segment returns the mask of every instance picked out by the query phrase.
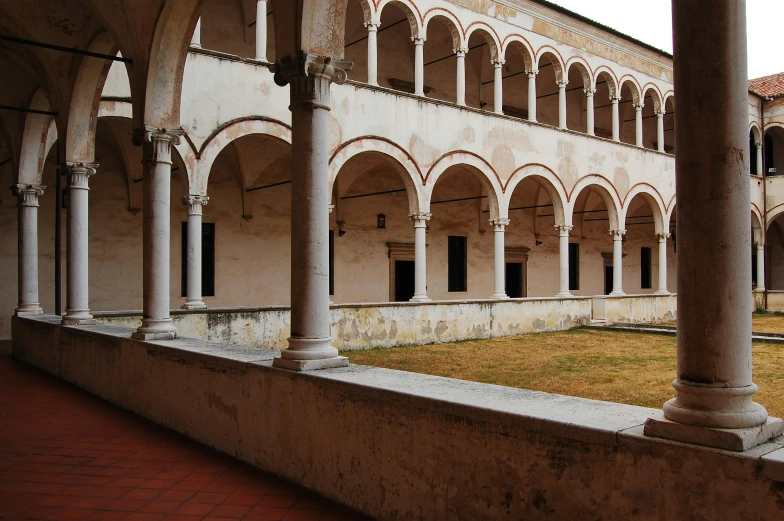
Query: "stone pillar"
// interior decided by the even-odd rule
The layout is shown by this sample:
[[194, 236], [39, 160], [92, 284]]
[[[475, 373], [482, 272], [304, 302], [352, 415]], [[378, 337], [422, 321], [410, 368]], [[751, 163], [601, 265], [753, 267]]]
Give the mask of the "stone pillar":
[[330, 85], [334, 82], [342, 85], [347, 79], [346, 69], [351, 69], [352, 63], [310, 54], [291, 60], [283, 61], [275, 74], [275, 82], [279, 85], [289, 84], [292, 117], [292, 153], [291, 270], [291, 335], [288, 340], [288, 348], [272, 363], [276, 367], [299, 371], [348, 366], [348, 358], [338, 356], [337, 348], [331, 345], [331, 329], [329, 283], [329, 209], [330, 201], [328, 168], [329, 152]]
[[762, 146], [762, 142], [755, 142], [756, 156], [756, 170], [755, 174], [758, 176], [763, 176], [763, 161]]
[[757, 251], [756, 259], [757, 267], [756, 290], [760, 292], [765, 292], [765, 247], [764, 242], [756, 242], [755, 244]]
[[88, 235], [89, 185], [89, 178], [96, 173], [98, 165], [82, 163], [67, 163], [69, 195], [67, 219], [67, 303], [66, 312], [62, 320], [62, 325], [82, 325], [94, 323], [89, 307]]
[[627, 230], [609, 230], [613, 238], [613, 288], [610, 295], [615, 296], [621, 296], [625, 294], [622, 288], [623, 280], [622, 274], [623, 264], [623, 237]]
[[498, 114], [503, 114], [503, 66], [506, 61], [499, 59], [492, 61], [494, 69], [494, 112]]
[[188, 209], [187, 230], [187, 266], [183, 266], [182, 269], [187, 269], [187, 277], [186, 300], [182, 307], [184, 309], [203, 309], [207, 307], [202, 298], [202, 218], [203, 206], [207, 204], [209, 198], [198, 195], [190, 195], [181, 199]]
[[145, 167], [143, 197], [143, 312], [142, 323], [132, 335], [135, 340], [170, 340], [176, 338], [177, 334], [170, 317], [170, 196], [172, 153], [172, 147], [179, 143], [180, 137], [184, 132], [180, 129], [167, 129], [145, 128], [144, 133], [144, 161]]
[[619, 97], [611, 97], [612, 109], [612, 139], [615, 141], [620, 141], [619, 101]]
[[423, 302], [430, 301], [427, 295], [427, 285], [426, 240], [426, 232], [427, 222], [431, 217], [430, 213], [409, 214], [410, 219], [414, 221], [415, 237], [415, 293], [411, 300], [417, 302]]
[[664, 126], [663, 122], [664, 112], [663, 110], [658, 110], [655, 112], [657, 119], [657, 150], [660, 152], [664, 152]]
[[557, 296], [562, 297], [568, 297], [572, 296], [569, 286], [569, 233], [573, 226], [571, 225], [555, 225], [555, 227], [559, 233], [559, 273], [560, 289]]
[[190, 47], [201, 48], [201, 18], [199, 17], [193, 33], [191, 42]]
[[466, 106], [465, 97], [465, 57], [468, 50], [464, 48], [459, 48], [454, 50], [457, 59], [456, 66], [456, 103], [462, 106]]
[[635, 103], [633, 105], [635, 109], [635, 128], [636, 146], [643, 147], [643, 131], [642, 110], [644, 106], [642, 103]]
[[539, 71], [531, 71], [527, 71], [528, 77], [528, 120], [535, 123], [537, 120], [537, 105], [536, 82], [536, 77]]
[[595, 89], [584, 89], [586, 96], [586, 128], [587, 134], [592, 136], [595, 135], [594, 124], [594, 99]]
[[493, 219], [489, 221], [494, 228], [494, 291], [491, 298], [498, 299], [505, 299], [509, 298], [505, 290], [505, 227], [510, 223], [510, 219]]
[[268, 61], [267, 54], [267, 0], [257, 0], [255, 32], [256, 54], [256, 59], [260, 61]]
[[426, 38], [417, 36], [418, 37], [411, 37], [415, 45], [415, 90], [414, 95], [424, 96], [424, 64], [423, 47], [425, 39]]
[[658, 257], [659, 255], [659, 266], [658, 289], [655, 294], [662, 294], [664, 295], [669, 294], [667, 283], [667, 240], [671, 235], [668, 233], [657, 234], [659, 245]]
[[784, 432], [784, 421], [768, 417], [766, 409], [752, 400], [757, 388], [752, 379], [751, 318], [752, 313], [750, 236], [751, 222], [748, 162], [741, 155], [748, 147], [748, 90], [745, 0], [695, 0], [686, 2], [673, 2], [674, 74], [679, 99], [676, 126], [676, 170], [678, 251], [678, 316], [676, 397], [664, 405], [664, 416], [646, 421], [645, 434], [742, 452]]
[[378, 86], [377, 69], [378, 52], [377, 51], [377, 33], [380, 22], [372, 21], [368, 22], [364, 22], [368, 32], [367, 63], [368, 84], [371, 85]]
[[18, 184], [11, 188], [17, 198], [18, 214], [18, 304], [15, 312], [16, 316], [38, 315], [43, 313], [39, 303], [38, 280], [38, 199], [43, 193], [46, 186]]
[[566, 98], [566, 86], [568, 83], [568, 81], [558, 81], [557, 85], [559, 89], [559, 128], [566, 129], [567, 127], [567, 116], [566, 109], [567, 111]]

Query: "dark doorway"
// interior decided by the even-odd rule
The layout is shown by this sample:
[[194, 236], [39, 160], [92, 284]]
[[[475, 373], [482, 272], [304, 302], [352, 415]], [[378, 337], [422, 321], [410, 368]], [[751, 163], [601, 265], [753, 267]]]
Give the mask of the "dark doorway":
[[395, 260], [394, 270], [395, 269], [394, 279], [395, 281], [395, 301], [400, 302], [408, 301], [413, 297], [415, 289], [415, 261]]
[[513, 298], [521, 298], [524, 296], [523, 285], [523, 263], [519, 262], [513, 263], [506, 263], [505, 274], [505, 290], [508, 297]]
[[605, 266], [605, 295], [609, 295], [612, 291], [613, 287], [613, 266]]

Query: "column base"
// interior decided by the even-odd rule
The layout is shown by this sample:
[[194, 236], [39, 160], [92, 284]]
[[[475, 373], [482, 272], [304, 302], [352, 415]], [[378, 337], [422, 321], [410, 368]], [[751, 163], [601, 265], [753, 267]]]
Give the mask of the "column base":
[[457, 104], [457, 105], [462, 107], [466, 107], [468, 105], [464, 102], [459, 102], [455, 104]]
[[14, 313], [17, 316], [34, 316], [43, 314], [43, 309], [36, 303], [33, 304], [28, 304], [21, 306], [17, 307]]
[[739, 429], [729, 429], [702, 427], [675, 422], [666, 418], [661, 413], [647, 420], [644, 427], [644, 434], [647, 436], [738, 452], [746, 451], [784, 433], [784, 421], [779, 418], [770, 417], [761, 425], [754, 427]]
[[415, 295], [408, 301], [411, 302], [430, 302], [431, 300], [428, 296], [424, 295]]
[[659, 290], [658, 290], [653, 294], [658, 295], [668, 295], [672, 294], [667, 290], [661, 289]]
[[156, 340], [172, 340], [178, 337], [177, 331], [173, 326], [171, 319], [143, 319], [142, 324], [131, 336], [132, 339], [145, 341]]
[[614, 290], [608, 295], [611, 296], [624, 296], [627, 294], [621, 290]]
[[499, 300], [510, 299], [510, 298], [505, 292], [503, 293], [493, 293], [491, 297], [493, 299]]
[[379, 87], [379, 84], [376, 82], [368, 82], [367, 85], [377, 87]]
[[555, 295], [557, 296], [555, 297], [565, 297], [563, 298], [573, 297], [573, 293], [572, 295], [569, 291], [561, 291]]
[[198, 309], [206, 309], [207, 307], [203, 301], [199, 300], [195, 300], [191, 301], [186, 301], [181, 307], [181, 309], [193, 310]]
[[345, 367], [349, 367], [349, 361], [347, 357], [341, 356], [315, 360], [295, 360], [278, 357], [273, 360], [273, 367], [300, 372]]
[[71, 326], [90, 325], [95, 324], [95, 320], [88, 310], [66, 310], [66, 314], [62, 318], [61, 324], [65, 326]]

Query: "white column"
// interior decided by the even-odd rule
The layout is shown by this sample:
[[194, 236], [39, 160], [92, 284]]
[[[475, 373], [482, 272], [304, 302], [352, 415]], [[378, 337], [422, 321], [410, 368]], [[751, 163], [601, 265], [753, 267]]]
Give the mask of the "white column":
[[62, 320], [63, 325], [77, 325], [92, 324], [94, 321], [89, 309], [88, 244], [89, 177], [96, 173], [98, 164], [68, 163], [66, 167], [68, 172], [68, 185], [67, 244], [67, 303], [66, 312]]
[[566, 87], [569, 81], [561, 81], [557, 83], [559, 90], [559, 128], [566, 129], [567, 127], [567, 116], [566, 109], [567, 111], [566, 98]]
[[504, 60], [498, 59], [492, 61], [494, 68], [494, 112], [498, 114], [503, 114], [503, 70]]
[[612, 109], [612, 139], [615, 141], [620, 141], [619, 101], [619, 97], [611, 97]]
[[144, 154], [145, 160], [143, 212], [143, 314], [142, 323], [132, 335], [135, 340], [168, 340], [176, 338], [177, 334], [170, 317], [170, 228], [171, 212], [170, 195], [172, 152], [172, 146], [178, 144], [183, 133], [182, 129], [167, 129], [145, 128], [144, 133]]
[[662, 110], [658, 110], [655, 112], [657, 119], [657, 150], [660, 152], [664, 152], [664, 127], [663, 123], [664, 111]]
[[537, 122], [537, 113], [536, 115], [537, 107], [536, 80], [536, 78], [538, 71], [527, 71], [528, 75], [528, 121]]
[[378, 86], [377, 69], [378, 52], [377, 49], [377, 33], [380, 22], [370, 21], [371, 22], [364, 22], [368, 32], [367, 57], [367, 64], [368, 84], [371, 85]]
[[43, 314], [39, 303], [38, 280], [38, 199], [43, 193], [46, 186], [18, 184], [11, 188], [17, 197], [18, 215], [18, 305], [14, 313], [18, 316]]
[[201, 18], [199, 17], [193, 33], [191, 43], [191, 47], [201, 48]]
[[275, 82], [279, 85], [290, 84], [290, 108], [292, 115], [292, 153], [291, 222], [291, 335], [288, 340], [288, 346], [273, 363], [275, 367], [301, 371], [348, 366], [348, 358], [338, 356], [338, 350], [331, 345], [331, 324], [329, 286], [329, 207], [330, 201], [328, 168], [329, 152], [330, 85], [334, 82], [342, 85], [347, 79], [346, 69], [351, 69], [352, 63], [315, 55], [303, 55], [295, 61], [284, 62], [275, 74]]
[[203, 207], [208, 203], [209, 197], [196, 195], [190, 195], [181, 199], [188, 209], [187, 230], [187, 265], [181, 268], [187, 270], [187, 277], [186, 300], [182, 307], [184, 309], [203, 309], [207, 307], [202, 298], [202, 219]]
[[491, 219], [490, 222], [494, 229], [494, 291], [491, 298], [498, 299], [505, 299], [509, 298], [505, 290], [505, 227], [510, 223], [509, 219], [500, 218], [502, 219]]
[[757, 267], [756, 288], [757, 291], [764, 292], [765, 290], [765, 246], [763, 242], [756, 242], [757, 254], [756, 259]]
[[572, 296], [569, 286], [569, 233], [573, 226], [571, 225], [555, 225], [555, 227], [559, 233], [559, 286], [560, 288], [557, 296], [564, 297]]
[[262, 61], [268, 61], [267, 56], [267, 11], [266, 0], [257, 0], [255, 32], [256, 48], [256, 59]]
[[613, 288], [610, 295], [619, 296], [625, 295], [625, 294], [622, 288], [623, 248], [623, 237], [627, 230], [610, 230], [610, 233], [613, 237]]
[[595, 135], [594, 124], [594, 99], [595, 89], [584, 89], [586, 96], [586, 128], [587, 134], [592, 136]]
[[424, 37], [411, 37], [415, 45], [415, 88], [414, 95], [424, 96], [424, 64], [423, 47], [425, 39]]
[[669, 294], [667, 283], [667, 240], [670, 236], [669, 232], [668, 233], [657, 234], [659, 245], [658, 260], [659, 266], [658, 289], [655, 294]]
[[466, 106], [465, 97], [465, 57], [468, 50], [464, 48], [459, 48], [454, 50], [457, 59], [456, 66], [456, 103], [462, 106]]
[[641, 103], [634, 103], [635, 113], [635, 126], [636, 146], [643, 147], [643, 133], [642, 110], [644, 105]]
[[755, 142], [756, 154], [756, 170], [755, 174], [758, 176], [763, 176], [763, 163], [762, 146], [762, 142]]
[[410, 219], [414, 221], [415, 237], [415, 291], [411, 301], [420, 302], [430, 301], [427, 294], [426, 232], [427, 222], [431, 217], [430, 213], [409, 214]]

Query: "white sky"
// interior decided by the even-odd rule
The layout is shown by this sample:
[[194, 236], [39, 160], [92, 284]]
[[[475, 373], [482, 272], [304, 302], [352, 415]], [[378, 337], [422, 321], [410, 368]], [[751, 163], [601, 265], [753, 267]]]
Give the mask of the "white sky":
[[[671, 0], [549, 0], [552, 2], [672, 54], [671, 9]], [[749, 77], [754, 78], [784, 72], [784, 54], [780, 50], [781, 23], [784, 18], [784, 0], [747, 0], [747, 24], [749, 67]]]

